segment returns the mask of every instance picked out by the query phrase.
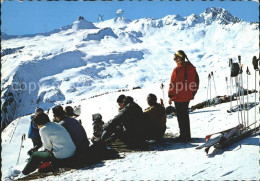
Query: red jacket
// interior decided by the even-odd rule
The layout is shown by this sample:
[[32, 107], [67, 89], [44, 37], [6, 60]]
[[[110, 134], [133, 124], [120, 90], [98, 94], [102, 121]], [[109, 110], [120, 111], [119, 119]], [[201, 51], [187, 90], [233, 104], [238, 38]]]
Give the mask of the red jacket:
[[[179, 63], [175, 69], [173, 70], [169, 87], [168, 95], [171, 100], [177, 102], [187, 102], [193, 99], [199, 87], [199, 77], [197, 73], [196, 68], [189, 62], [185, 62], [183, 63]], [[186, 67], [186, 80], [188, 81], [185, 81], [185, 65]]]

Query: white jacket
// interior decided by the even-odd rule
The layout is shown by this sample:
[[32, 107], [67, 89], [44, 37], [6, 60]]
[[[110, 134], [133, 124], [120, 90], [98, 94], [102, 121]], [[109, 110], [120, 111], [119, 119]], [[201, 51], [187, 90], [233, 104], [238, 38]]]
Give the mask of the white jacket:
[[48, 150], [53, 152], [54, 156], [59, 159], [66, 158], [73, 156], [76, 150], [76, 147], [71, 138], [69, 134], [66, 129], [62, 126], [52, 122], [47, 122], [42, 128], [41, 127], [39, 131], [43, 145], [44, 148]]

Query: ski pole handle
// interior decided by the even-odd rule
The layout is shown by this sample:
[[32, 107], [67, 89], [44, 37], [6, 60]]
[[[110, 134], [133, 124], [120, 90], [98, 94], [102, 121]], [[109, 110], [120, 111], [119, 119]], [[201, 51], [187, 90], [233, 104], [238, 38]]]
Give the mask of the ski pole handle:
[[22, 148], [24, 148], [23, 143], [23, 142], [26, 138], [26, 135], [24, 133], [22, 136]]
[[238, 60], [240, 64], [241, 62], [241, 57], [242, 56], [238, 55]]
[[163, 89], [164, 89], [164, 85], [165, 84], [161, 83], [160, 88]]
[[229, 58], [229, 67], [231, 67], [232, 63], [233, 63], [232, 58]]
[[19, 163], [20, 156], [21, 150], [23, 147], [23, 142], [25, 139], [25, 134], [23, 134], [21, 140], [21, 144], [18, 157], [16, 165], [20, 164]]
[[259, 71], [258, 66], [258, 61], [260, 60], [255, 57], [257, 56], [254, 56], [252, 62], [253, 65], [255, 70], [257, 71], [258, 69]]
[[249, 70], [248, 65], [247, 67], [246, 74], [248, 75], [252, 75], [251, 74]]

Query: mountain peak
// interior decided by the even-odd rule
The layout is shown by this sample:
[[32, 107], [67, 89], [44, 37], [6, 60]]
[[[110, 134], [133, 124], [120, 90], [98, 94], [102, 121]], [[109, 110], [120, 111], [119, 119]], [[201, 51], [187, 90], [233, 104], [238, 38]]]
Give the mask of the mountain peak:
[[83, 16], [79, 16], [78, 20], [85, 20]]
[[114, 19], [114, 22], [127, 23], [125, 24], [131, 23], [131, 20], [123, 17], [116, 17], [118, 18]]
[[72, 28], [73, 29], [77, 30], [84, 29], [98, 29], [93, 23], [89, 22], [86, 20], [85, 19], [83, 16], [79, 16], [79, 18], [73, 23]]
[[242, 21], [242, 20], [238, 18], [233, 16], [226, 10], [222, 8], [219, 8], [214, 7], [210, 8], [207, 8], [205, 12], [201, 14], [200, 13], [200, 17], [203, 17], [205, 19], [205, 23], [207, 24], [211, 24], [214, 21], [220, 21], [221, 24], [237, 23]]

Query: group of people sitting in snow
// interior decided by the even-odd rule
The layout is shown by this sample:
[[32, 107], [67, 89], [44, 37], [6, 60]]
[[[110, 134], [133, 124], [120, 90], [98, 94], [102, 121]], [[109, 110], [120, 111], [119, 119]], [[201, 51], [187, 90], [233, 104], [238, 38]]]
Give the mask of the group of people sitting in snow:
[[[22, 177], [29, 174], [34, 171], [43, 163], [51, 162], [53, 168], [66, 167], [77, 160], [89, 156], [90, 144], [85, 130], [79, 121], [73, 117], [78, 115], [73, 113], [73, 108], [69, 106], [65, 108], [65, 112], [62, 106], [56, 106], [52, 109], [54, 121], [50, 121], [49, 116], [45, 114], [43, 109], [39, 108], [36, 109], [36, 114], [31, 117], [31, 122], [28, 135], [32, 140], [34, 147], [28, 151], [30, 157], [19, 177]], [[142, 109], [130, 96], [120, 95], [117, 100], [119, 107], [118, 114], [111, 120], [105, 124], [102, 120], [102, 116], [98, 113], [92, 115], [93, 125], [93, 136], [91, 140], [93, 144], [100, 143], [104, 144], [119, 139], [131, 148], [136, 147], [140, 147], [146, 144], [148, 140], [154, 139], [158, 140], [162, 139], [166, 129], [166, 117], [164, 105], [157, 103], [157, 97], [153, 94], [149, 94], [147, 97], [147, 103], [151, 106], [143, 111]], [[44, 151], [37, 151], [43, 146]]]
[[[71, 107], [67, 107], [64, 111], [62, 106], [55, 106], [52, 110], [54, 118], [53, 123], [42, 109], [38, 108], [32, 119], [29, 136], [33, 142], [34, 148], [28, 151], [30, 157], [25, 167], [21, 173], [21, 177], [35, 171], [42, 163], [51, 162], [54, 167], [65, 166], [71, 164], [77, 160], [88, 157], [90, 152], [90, 143], [83, 127], [80, 122], [72, 117], [76, 117]], [[101, 114], [92, 114], [93, 124], [93, 134], [92, 143], [104, 143], [113, 141], [119, 139], [130, 147], [139, 147], [145, 145], [148, 140], [158, 140], [162, 139], [166, 130], [166, 113], [163, 103], [157, 103], [157, 96], [151, 93], [147, 97], [148, 108], [143, 111], [142, 109], [130, 96], [120, 95], [117, 100], [119, 107], [118, 114], [111, 120], [104, 125]], [[186, 142], [191, 139], [188, 109], [189, 102], [193, 99], [198, 89], [199, 79], [195, 68], [188, 60], [186, 63], [187, 56], [183, 51], [179, 51], [174, 54], [174, 60], [177, 65], [172, 74], [170, 87], [168, 93], [170, 106], [173, 100], [176, 107], [177, 117], [180, 129], [180, 135], [177, 140]], [[178, 89], [178, 83], [195, 83], [195, 89]], [[43, 151], [37, 151], [42, 145], [44, 149]], [[37, 131], [32, 135], [33, 130]]]

